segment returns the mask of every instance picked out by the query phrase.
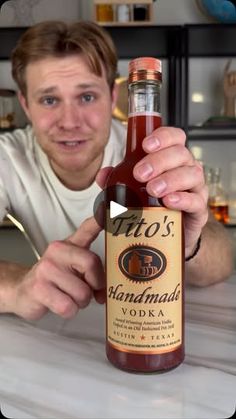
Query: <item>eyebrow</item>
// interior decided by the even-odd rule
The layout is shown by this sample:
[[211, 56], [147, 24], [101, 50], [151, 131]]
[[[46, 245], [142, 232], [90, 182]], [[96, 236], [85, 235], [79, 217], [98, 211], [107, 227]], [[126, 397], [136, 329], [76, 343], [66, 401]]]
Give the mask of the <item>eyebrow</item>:
[[[36, 96], [44, 94], [51, 94], [57, 92], [58, 90], [57, 86], [49, 86], [51, 87], [43, 88], [38, 88], [40, 89], [36, 90], [35, 95]], [[87, 89], [96, 88], [100, 88], [100, 84], [94, 83], [81, 83], [75, 86], [75, 87], [79, 89]]]

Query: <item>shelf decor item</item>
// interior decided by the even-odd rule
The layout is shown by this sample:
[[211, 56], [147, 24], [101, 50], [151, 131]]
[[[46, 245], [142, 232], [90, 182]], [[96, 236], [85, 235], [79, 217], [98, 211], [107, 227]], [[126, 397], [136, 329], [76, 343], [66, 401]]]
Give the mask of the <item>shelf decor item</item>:
[[108, 1], [100, 0], [94, 0], [94, 20], [98, 23], [104, 25], [112, 25], [116, 26], [121, 25], [147, 25], [153, 23], [153, 0], [106, 0]]
[[236, 23], [236, 0], [196, 0], [198, 6], [200, 10], [212, 20], [212, 21], [226, 23]]
[[96, 11], [96, 18], [97, 22], [104, 22], [113, 21], [113, 9], [112, 5], [106, 4], [97, 4]]
[[236, 71], [234, 70], [229, 71], [231, 60], [229, 60], [226, 65], [224, 72], [223, 80], [224, 102], [224, 116], [231, 118], [235, 118], [235, 122], [236, 120]]

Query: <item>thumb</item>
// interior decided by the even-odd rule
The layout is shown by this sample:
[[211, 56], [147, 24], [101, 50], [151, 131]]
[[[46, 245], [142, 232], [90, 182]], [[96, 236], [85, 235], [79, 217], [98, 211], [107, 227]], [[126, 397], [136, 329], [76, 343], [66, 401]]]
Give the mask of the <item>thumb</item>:
[[93, 241], [95, 240], [102, 229], [98, 224], [93, 216], [89, 218], [87, 218], [73, 234], [67, 238], [67, 241], [76, 245], [80, 247], [87, 248], [89, 248]]
[[109, 176], [113, 169], [113, 167], [106, 167], [101, 169], [100, 169], [96, 176], [96, 181], [99, 186], [103, 189], [105, 188], [107, 180]]

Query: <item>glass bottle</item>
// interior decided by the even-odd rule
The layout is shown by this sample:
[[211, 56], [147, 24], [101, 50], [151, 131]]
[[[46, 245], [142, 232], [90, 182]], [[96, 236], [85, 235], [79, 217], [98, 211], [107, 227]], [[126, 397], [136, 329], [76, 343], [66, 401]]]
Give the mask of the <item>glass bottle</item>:
[[113, 9], [112, 5], [106, 4], [100, 4], [96, 6], [96, 18], [98, 22], [112, 22], [114, 17], [113, 14]]
[[228, 202], [228, 198], [226, 193], [223, 188], [221, 182], [221, 169], [218, 167], [216, 167], [211, 169], [211, 174], [209, 186], [209, 206], [213, 214], [216, 219], [224, 224], [228, 222], [229, 220]]
[[236, 221], [236, 162], [234, 161], [233, 160], [230, 164], [229, 173], [229, 192], [228, 196], [229, 212], [229, 217], [231, 223], [232, 221], [233, 225]]
[[130, 20], [130, 9], [129, 5], [125, 4], [120, 4], [122, 5], [117, 5], [117, 21], [120, 22], [129, 22]]
[[[161, 201], [148, 195], [144, 184], [135, 180], [133, 176], [134, 165], [145, 156], [141, 141], [161, 125], [160, 94], [162, 76], [161, 63], [158, 59], [150, 57], [143, 57], [132, 60], [129, 64], [129, 107], [126, 154], [124, 160], [114, 168], [107, 182], [108, 190], [112, 190], [107, 199], [107, 203], [112, 200], [128, 208], [133, 214], [133, 221], [142, 205], [142, 217], [131, 231], [128, 221], [126, 231], [119, 234], [106, 230], [106, 265], [107, 287], [106, 321], [107, 325], [107, 356], [111, 363], [120, 369], [138, 372], [149, 372], [169, 370], [182, 362], [184, 357], [184, 315], [183, 304], [184, 300], [183, 277], [183, 242], [182, 215], [180, 211], [169, 210], [162, 205]], [[119, 197], [120, 186], [124, 187], [125, 193]], [[131, 190], [137, 194], [139, 203], [133, 197]]]
[[147, 5], [143, 4], [136, 4], [138, 5], [134, 5], [133, 11], [134, 21], [143, 21], [148, 20], [148, 9]]

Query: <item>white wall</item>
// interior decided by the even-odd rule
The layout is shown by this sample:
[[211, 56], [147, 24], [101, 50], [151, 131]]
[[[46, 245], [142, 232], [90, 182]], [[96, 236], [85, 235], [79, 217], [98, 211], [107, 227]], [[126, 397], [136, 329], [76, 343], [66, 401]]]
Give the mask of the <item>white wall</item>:
[[155, 22], [158, 24], [170, 24], [193, 23], [204, 23], [208, 21], [207, 17], [200, 11], [198, 6], [196, 0], [157, 0], [154, 4], [154, 12]]
[[82, 0], [12, 0], [8, 1], [2, 6], [0, 18], [0, 26], [4, 27], [9, 26], [27, 26], [33, 23], [48, 19], [56, 19], [75, 20], [81, 18], [82, 14]]
[[[196, 0], [158, 0], [153, 4], [154, 12], [154, 19], [155, 23], [160, 25], [169, 24], [194, 23], [203, 23], [209, 21], [200, 11], [197, 5]], [[92, 17], [93, 0], [80, 0], [82, 7], [83, 17], [87, 19]]]
[[[2, 7], [0, 19], [0, 26], [15, 26], [19, 25], [26, 26], [33, 23], [47, 19], [51, 19], [60, 18], [69, 20], [84, 19], [92, 19], [93, 15], [93, 0], [12, 0], [6, 2]], [[207, 22], [208, 20], [200, 11], [195, 0], [157, 0], [154, 4], [154, 20], [157, 25], [170, 24], [193, 23]]]

